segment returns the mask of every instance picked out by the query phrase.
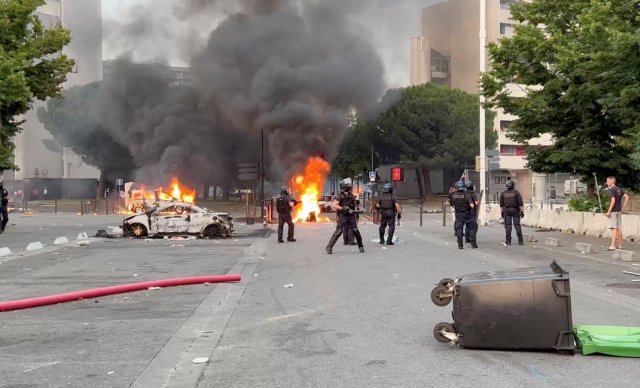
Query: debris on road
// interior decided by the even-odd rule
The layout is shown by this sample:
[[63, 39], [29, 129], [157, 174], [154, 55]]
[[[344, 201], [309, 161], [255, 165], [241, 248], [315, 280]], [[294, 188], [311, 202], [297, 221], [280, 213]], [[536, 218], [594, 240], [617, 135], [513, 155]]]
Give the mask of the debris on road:
[[623, 271], [624, 274], [632, 275], [636, 276], [640, 276], [640, 273], [629, 272], [627, 271]]
[[124, 297], [124, 300], [131, 300], [131, 297]]
[[294, 285], [292, 284], [288, 284], [284, 285], [284, 288], [293, 288]]
[[152, 290], [160, 290], [163, 288], [159, 287], [150, 287], [147, 289]]
[[210, 359], [206, 357], [202, 357], [200, 358], [196, 358], [192, 360], [192, 363], [195, 364], [203, 364], [208, 362], [209, 360]]
[[180, 244], [167, 244], [168, 247], [184, 247], [184, 245]]
[[108, 375], [114, 374], [114, 371], [111, 371], [106, 374]]

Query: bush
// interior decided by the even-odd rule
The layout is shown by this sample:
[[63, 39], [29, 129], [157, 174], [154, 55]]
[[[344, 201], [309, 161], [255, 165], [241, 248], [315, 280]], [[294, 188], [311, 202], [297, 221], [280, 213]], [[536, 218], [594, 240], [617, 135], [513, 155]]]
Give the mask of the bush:
[[[583, 196], [575, 198], [569, 200], [568, 205], [570, 211], [585, 212], [592, 212], [601, 213], [599, 204], [598, 197], [589, 198], [586, 196]], [[601, 193], [602, 207], [603, 212], [606, 212], [608, 209], [610, 200], [607, 191]]]

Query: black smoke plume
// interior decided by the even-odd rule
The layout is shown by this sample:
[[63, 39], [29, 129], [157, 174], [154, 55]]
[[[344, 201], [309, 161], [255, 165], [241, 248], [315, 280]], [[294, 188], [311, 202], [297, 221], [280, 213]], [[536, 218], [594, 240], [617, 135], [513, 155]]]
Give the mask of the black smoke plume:
[[[124, 58], [118, 61], [102, 92], [100, 120], [131, 153], [141, 181], [163, 180], [170, 174], [202, 182], [216, 175], [236, 176], [236, 163], [259, 161], [259, 137], [262, 130], [268, 139], [272, 170], [282, 176], [301, 169], [310, 156], [325, 155], [328, 160], [345, 133], [348, 115], [353, 110], [364, 112], [375, 106], [384, 89], [382, 64], [371, 42], [350, 23], [349, 12], [357, 12], [356, 1], [243, 0], [236, 2], [192, 0], [173, 10], [174, 18], [187, 25], [191, 19], [208, 15], [222, 17], [222, 21], [211, 31], [205, 43], [189, 50], [194, 53], [189, 59], [193, 83], [177, 87], [165, 78], [160, 67], [139, 66]], [[147, 34], [154, 34], [153, 12], [140, 17], [124, 30], [132, 34], [129, 41], [147, 41]], [[187, 31], [184, 36], [192, 36], [194, 31]]]

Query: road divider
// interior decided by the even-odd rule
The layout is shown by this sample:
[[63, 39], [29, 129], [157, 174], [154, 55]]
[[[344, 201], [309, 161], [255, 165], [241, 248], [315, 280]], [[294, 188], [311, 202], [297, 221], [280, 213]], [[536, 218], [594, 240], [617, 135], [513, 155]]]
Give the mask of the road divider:
[[37, 242], [33, 242], [28, 245], [26, 249], [26, 251], [34, 251], [44, 249], [44, 245], [40, 242], [39, 241]]
[[54, 241], [54, 245], [62, 245], [70, 243], [67, 237], [59, 237]]
[[88, 233], [80, 233], [77, 238], [77, 240], [88, 240], [89, 238], [87, 234]]
[[637, 254], [633, 251], [623, 250], [618, 249], [613, 252], [613, 259], [629, 262], [638, 262]]
[[545, 241], [545, 245], [556, 247], [562, 247], [562, 244], [560, 240], [555, 238], [546, 238]]
[[0, 257], [4, 257], [12, 255], [12, 254], [11, 250], [7, 247], [4, 247], [0, 248]]
[[583, 253], [594, 254], [596, 253], [595, 247], [591, 244], [581, 243], [576, 243], [574, 249], [574, 250], [579, 251]]

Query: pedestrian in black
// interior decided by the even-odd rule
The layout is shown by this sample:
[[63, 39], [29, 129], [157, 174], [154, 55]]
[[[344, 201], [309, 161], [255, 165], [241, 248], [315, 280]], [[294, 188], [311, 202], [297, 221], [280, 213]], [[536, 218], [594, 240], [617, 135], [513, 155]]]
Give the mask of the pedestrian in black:
[[465, 192], [466, 186], [464, 182], [460, 181], [455, 183], [456, 192], [451, 195], [451, 205], [455, 211], [455, 219], [454, 228], [456, 235], [459, 249], [463, 249], [463, 230], [466, 224], [469, 232], [469, 239], [473, 249], [478, 248], [476, 241], [475, 230], [467, 225], [471, 222], [471, 210], [476, 207], [473, 199], [469, 194]]
[[[471, 181], [466, 183], [466, 191], [472, 198], [475, 206], [471, 210], [470, 215], [469, 213], [470, 221], [466, 225], [465, 231], [464, 236], [465, 234], [465, 243], [471, 243], [470, 236], [472, 234], [477, 236], [477, 229], [478, 231], [477, 222], [477, 213], [479, 206], [479, 202], [478, 197], [474, 191], [474, 185]], [[470, 228], [472, 228], [473, 232], [470, 231]]]
[[2, 221], [0, 225], [0, 233], [3, 233], [9, 220], [8, 213], [9, 192], [4, 188], [4, 182], [0, 179], [0, 214], [2, 218]]
[[361, 233], [358, 229], [355, 217], [355, 206], [356, 200], [351, 191], [352, 189], [351, 184], [345, 183], [340, 194], [334, 198], [332, 204], [333, 208], [337, 210], [339, 219], [338, 224], [326, 248], [327, 253], [332, 254], [332, 250], [337, 241], [344, 232], [344, 227], [345, 225], [352, 230], [358, 246], [361, 253], [364, 253], [364, 250]]
[[288, 224], [288, 236], [287, 241], [291, 242], [295, 242], [294, 235], [294, 225], [291, 214], [293, 207], [297, 205], [299, 202], [291, 198], [290, 194], [290, 190], [288, 186], [283, 186], [281, 189], [281, 195], [277, 199], [276, 204], [276, 208], [279, 214], [278, 239], [278, 243], [284, 243], [283, 238], [284, 224]]
[[393, 194], [393, 184], [388, 183], [383, 186], [383, 193], [379, 201], [376, 205], [376, 208], [380, 210], [381, 214], [381, 218], [379, 230], [380, 242], [381, 245], [385, 244], [385, 229], [388, 225], [388, 233], [386, 241], [386, 245], [394, 245], [393, 240], [393, 236], [395, 231], [396, 221], [396, 216], [401, 220], [401, 213], [400, 206], [396, 198]]
[[506, 245], [511, 245], [511, 240], [512, 224], [515, 228], [519, 245], [524, 245], [520, 222], [521, 217], [524, 217], [523, 204], [522, 198], [519, 192], [514, 189], [515, 183], [511, 180], [506, 182], [507, 190], [500, 195], [500, 205], [506, 231]]

